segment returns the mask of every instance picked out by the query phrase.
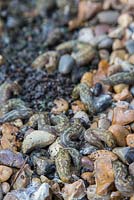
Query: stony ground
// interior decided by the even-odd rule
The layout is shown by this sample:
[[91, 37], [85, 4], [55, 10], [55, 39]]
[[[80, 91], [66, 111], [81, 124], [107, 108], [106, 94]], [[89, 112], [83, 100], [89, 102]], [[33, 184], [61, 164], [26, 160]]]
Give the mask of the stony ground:
[[0, 200], [50, 200], [54, 199], [75, 200], [134, 200], [134, 4], [133, 0], [30, 0], [0, 0]]

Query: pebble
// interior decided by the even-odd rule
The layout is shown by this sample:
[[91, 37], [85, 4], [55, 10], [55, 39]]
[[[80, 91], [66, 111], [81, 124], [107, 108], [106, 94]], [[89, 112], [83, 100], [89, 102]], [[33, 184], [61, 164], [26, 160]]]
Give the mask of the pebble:
[[92, 172], [94, 169], [94, 164], [92, 160], [87, 156], [83, 156], [81, 159], [81, 163], [83, 167], [84, 166], [87, 167], [90, 172]]
[[134, 54], [134, 40], [128, 40], [127, 42], [126, 40], [125, 46], [129, 54]]
[[109, 34], [109, 38], [110, 37], [114, 39], [121, 39], [123, 37], [124, 33], [124, 28], [120, 27], [115, 28], [113, 31], [112, 30]]
[[132, 15], [131, 17], [128, 13], [124, 13], [120, 15], [118, 19], [118, 23], [121, 27], [125, 28], [129, 26], [129, 25], [132, 21], [133, 20]]
[[82, 199], [86, 194], [86, 190], [83, 180], [79, 179], [79, 180], [71, 184], [67, 184], [63, 187], [62, 192], [64, 200], [78, 199]]
[[113, 149], [113, 153], [115, 153], [123, 163], [128, 164], [128, 160], [127, 160], [126, 156], [130, 149], [130, 147], [117, 147]]
[[13, 189], [19, 190], [18, 189], [26, 188], [26, 186], [30, 183], [30, 179], [29, 179], [24, 171], [20, 173], [15, 182], [13, 185]]
[[117, 57], [123, 60], [125, 60], [126, 52], [125, 50], [116, 50], [112, 52], [110, 58], [110, 64], [116, 63], [115, 62], [115, 61]]
[[110, 121], [108, 120], [106, 116], [102, 117], [104, 116], [100, 117], [100, 119], [98, 121], [98, 128], [107, 130], [108, 129], [110, 125]]
[[55, 142], [50, 145], [48, 151], [49, 149], [49, 153], [52, 159], [54, 159], [61, 148], [62, 148], [64, 147], [60, 144], [60, 140], [59, 137], [58, 137]]
[[89, 87], [92, 87], [93, 83], [93, 73], [89, 72], [85, 72], [87, 73], [84, 73], [82, 77], [80, 82], [82, 83], [86, 83]]
[[124, 83], [116, 85], [113, 87], [113, 88], [116, 94], [120, 93], [124, 90], [122, 89], [128, 88], [128, 85], [126, 84], [122, 84]]
[[3, 194], [7, 194], [10, 190], [10, 184], [7, 182], [3, 182], [1, 185]]
[[87, 113], [83, 111], [79, 111], [75, 113], [74, 118], [79, 119], [87, 125], [89, 125], [90, 122], [89, 117]]
[[73, 113], [75, 113], [79, 111], [86, 111], [87, 110], [85, 106], [80, 100], [77, 100], [73, 102], [72, 101], [71, 108], [73, 111]]
[[97, 160], [99, 158], [108, 158], [112, 161], [114, 161], [118, 159], [118, 157], [116, 156], [117, 155], [112, 152], [107, 150], [98, 150], [96, 151], [91, 153], [88, 157], [93, 160]]
[[60, 73], [64, 75], [69, 74], [72, 70], [74, 66], [75, 68], [76, 63], [75, 65], [75, 61], [71, 55], [67, 54], [66, 54], [62, 56], [61, 57], [59, 63], [58, 69]]
[[19, 200], [23, 199], [22, 200], [26, 199], [31, 200], [37, 200], [37, 199], [41, 200], [45, 200], [49, 199], [52, 200], [49, 189], [50, 188], [49, 184], [45, 183], [41, 184], [41, 185], [36, 183], [34, 184], [28, 185], [30, 186], [24, 189], [16, 190], [12, 190], [11, 192], [7, 193], [7, 194], [4, 198], [4, 200]]
[[112, 49], [115, 50], [122, 49], [124, 46], [121, 40], [117, 39], [115, 39], [113, 43]]
[[113, 40], [112, 39], [107, 37], [107, 38], [103, 40], [98, 44], [98, 48], [101, 49], [111, 49], [113, 44]]
[[85, 172], [81, 174], [81, 178], [86, 181], [91, 185], [95, 184], [95, 180], [94, 173], [92, 172]]
[[102, 60], [104, 60], [108, 61], [110, 56], [109, 52], [107, 50], [103, 49], [99, 50], [99, 55]]
[[96, 194], [96, 185], [90, 185], [87, 189], [87, 196], [88, 200], [98, 200], [96, 199], [101, 200], [109, 200], [110, 198], [109, 194], [107, 195], [102, 195], [104, 196]]
[[30, 157], [33, 157], [31, 158], [33, 166], [34, 166], [35, 170], [38, 175], [44, 175], [48, 176], [48, 175], [53, 173], [54, 171], [55, 173], [55, 166], [53, 161], [49, 159], [42, 155], [38, 155], [40, 154], [38, 153], [36, 154]]
[[6, 149], [4, 150], [0, 150], [0, 163], [1, 165], [5, 165], [11, 167], [21, 168], [24, 162], [24, 161], [23, 157], [21, 153], [15, 153], [10, 150]]
[[96, 193], [99, 195], [107, 195], [109, 193], [110, 189], [110, 188], [114, 182], [114, 172], [112, 168], [112, 164], [111, 160], [107, 157], [103, 158], [98, 158], [95, 162], [95, 178], [97, 187], [96, 189]]
[[33, 131], [26, 136], [23, 141], [22, 145], [22, 149], [23, 153], [26, 153], [31, 151], [37, 147], [43, 148], [51, 144], [55, 141], [56, 137], [55, 135], [51, 134], [51, 131], [47, 130], [49, 131], [34, 130], [36, 131]]
[[134, 134], [131, 134], [127, 135], [126, 139], [128, 147], [129, 146], [130, 147], [134, 147]]
[[134, 97], [134, 86], [132, 86], [130, 90], [131, 93]]
[[80, 29], [78, 37], [78, 40], [81, 42], [89, 43], [89, 45], [91, 41], [94, 37], [94, 34], [92, 29], [90, 28], [84, 28]]
[[1, 183], [0, 186], [0, 200], [3, 200], [3, 193]]
[[132, 162], [129, 166], [129, 171], [130, 175], [134, 177], [134, 162]]
[[66, 112], [68, 110], [69, 106], [68, 102], [64, 99], [62, 98], [57, 98], [59, 99], [55, 99], [54, 102], [55, 106], [52, 108], [51, 113], [56, 114], [61, 114], [59, 113]]
[[100, 12], [97, 16], [100, 23], [113, 24], [114, 23], [115, 24], [116, 23], [119, 16], [119, 13], [117, 11], [107, 10], [109, 11], [104, 11]]
[[117, 145], [121, 147], [125, 147], [126, 145], [126, 138], [128, 134], [129, 136], [129, 131], [124, 127], [120, 125], [116, 124], [111, 126], [110, 125], [109, 129], [112, 133], [116, 140]]
[[8, 180], [11, 176], [13, 172], [12, 168], [2, 165], [0, 165], [0, 182], [4, 182]]
[[58, 62], [59, 58], [58, 52], [54, 51], [47, 51], [49, 52], [45, 52], [45, 53], [40, 55], [33, 61], [32, 66], [33, 68], [40, 69], [46, 68], [46, 70], [50, 73], [54, 71], [57, 67]]

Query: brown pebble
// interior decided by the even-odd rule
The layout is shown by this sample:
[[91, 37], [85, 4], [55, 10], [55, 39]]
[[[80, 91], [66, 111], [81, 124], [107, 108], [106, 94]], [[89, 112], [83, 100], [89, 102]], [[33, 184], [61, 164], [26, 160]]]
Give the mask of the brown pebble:
[[134, 134], [129, 134], [126, 139], [127, 143], [128, 146], [133, 147], [134, 147]]
[[84, 74], [81, 79], [81, 83], [85, 83], [90, 87], [92, 87], [93, 83], [93, 74], [91, 72], [88, 72], [84, 73]]
[[85, 180], [91, 185], [95, 184], [95, 180], [94, 173], [92, 172], [85, 172], [81, 174], [81, 178]]
[[66, 112], [68, 110], [69, 106], [67, 101], [62, 98], [58, 98], [60, 99], [55, 99], [54, 102], [55, 106], [52, 108], [51, 113], [55, 114], [59, 114], [63, 112]]
[[112, 133], [116, 140], [117, 145], [121, 147], [127, 146], [126, 145], [126, 137], [129, 133], [129, 131], [124, 127], [120, 125], [116, 124], [111, 126], [110, 125], [109, 129]]
[[119, 85], [115, 85], [113, 88], [116, 94], [120, 93], [124, 90], [122, 89], [128, 88], [128, 85], [126, 84], [117, 84]]
[[86, 111], [87, 110], [85, 106], [80, 100], [78, 100], [74, 101], [71, 105], [71, 108], [73, 111], [75, 113], [79, 111]]
[[103, 158], [100, 158], [95, 161], [95, 178], [97, 186], [96, 191], [96, 193], [99, 195], [103, 195], [101, 196], [108, 194], [112, 185], [113, 185], [114, 181], [114, 172], [112, 166], [111, 160], [107, 157]]
[[106, 150], [98, 150], [92, 153], [88, 156], [90, 159], [95, 160], [99, 158], [103, 158], [107, 157], [113, 161], [117, 160], [118, 158], [113, 152]]
[[113, 191], [110, 196], [110, 200], [120, 200], [122, 196], [120, 192], [118, 191]]

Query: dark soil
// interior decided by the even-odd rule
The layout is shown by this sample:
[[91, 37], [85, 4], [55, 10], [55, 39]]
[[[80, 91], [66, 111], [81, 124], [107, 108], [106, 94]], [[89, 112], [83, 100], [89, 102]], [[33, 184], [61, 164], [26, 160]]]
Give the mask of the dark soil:
[[[51, 107], [53, 100], [57, 97], [63, 97], [68, 100], [70, 99], [70, 95], [73, 87], [70, 77], [60, 75], [58, 72], [52, 74], [48, 74], [44, 71], [40, 70], [36, 70], [31, 67], [31, 64], [38, 55], [46, 51], [47, 49], [45, 42], [48, 34], [51, 27], [61, 27], [66, 30], [66, 19], [62, 19], [61, 23], [61, 19], [58, 9], [51, 10], [51, 12], [43, 12], [43, 14], [39, 14], [31, 17], [24, 17], [27, 13], [32, 15], [32, 12], [34, 12], [36, 0], [35, 1], [19, 0], [11, 0], [7, 7], [6, 5], [1, 7], [0, 14], [0, 18], [3, 23], [3, 33], [0, 38], [0, 54], [5, 58], [5, 64], [1, 66], [0, 71], [0, 84], [7, 80], [17, 81], [22, 87], [21, 97], [24, 101], [29, 102], [30, 106], [35, 109], [40, 110], [47, 110]], [[70, 37], [70, 33], [66, 32], [67, 33], [63, 35], [62, 40], [66, 40]], [[53, 44], [50, 48], [48, 49], [53, 49]], [[58, 41], [59, 43], [62, 41]]]

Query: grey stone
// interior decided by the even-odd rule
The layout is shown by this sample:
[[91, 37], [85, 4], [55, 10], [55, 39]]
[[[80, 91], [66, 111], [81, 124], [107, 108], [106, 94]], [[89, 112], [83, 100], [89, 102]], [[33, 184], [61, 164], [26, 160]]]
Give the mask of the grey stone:
[[111, 38], [107, 38], [103, 40], [99, 43], [99, 46], [98, 44], [99, 49], [108, 49], [112, 48], [113, 40]]
[[128, 40], [125, 44], [125, 46], [129, 54], [133, 54], [134, 52], [134, 40]]
[[119, 14], [117, 11], [108, 10], [110, 11], [104, 11], [100, 12], [97, 16], [100, 23], [112, 24], [117, 22], [117, 21]]
[[72, 58], [73, 57], [68, 54], [64, 55], [60, 58], [58, 69], [61, 74], [68, 74], [72, 71], [74, 64], [75, 66], [75, 60]]

